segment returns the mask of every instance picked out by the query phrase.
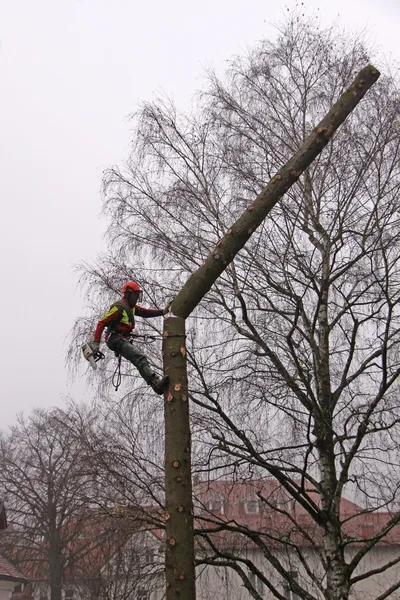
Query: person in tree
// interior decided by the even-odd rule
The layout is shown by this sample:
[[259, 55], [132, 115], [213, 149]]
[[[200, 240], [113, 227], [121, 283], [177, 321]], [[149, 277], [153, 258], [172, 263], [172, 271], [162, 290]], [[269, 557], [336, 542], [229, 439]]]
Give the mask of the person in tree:
[[168, 383], [168, 377], [160, 377], [152, 369], [146, 356], [136, 345], [131, 342], [131, 337], [135, 327], [135, 316], [149, 318], [161, 316], [166, 312], [162, 309], [147, 309], [136, 304], [142, 300], [143, 292], [138, 283], [131, 281], [124, 284], [122, 288], [122, 298], [113, 304], [105, 315], [98, 323], [95, 331], [93, 340], [90, 345], [94, 353], [99, 351], [103, 331], [106, 327], [105, 341], [108, 347], [118, 355], [122, 356], [133, 364], [146, 382], [157, 394], [161, 395]]

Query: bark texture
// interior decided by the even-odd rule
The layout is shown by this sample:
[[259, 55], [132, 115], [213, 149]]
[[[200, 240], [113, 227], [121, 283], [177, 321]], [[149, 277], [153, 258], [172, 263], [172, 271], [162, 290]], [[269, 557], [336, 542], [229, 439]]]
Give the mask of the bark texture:
[[191, 470], [191, 437], [190, 433], [186, 353], [185, 320], [177, 317], [167, 316], [164, 323], [163, 351], [165, 372], [170, 378], [170, 385], [165, 394], [165, 475], [166, 505], [166, 600], [195, 600], [195, 576], [193, 530], [193, 516]]

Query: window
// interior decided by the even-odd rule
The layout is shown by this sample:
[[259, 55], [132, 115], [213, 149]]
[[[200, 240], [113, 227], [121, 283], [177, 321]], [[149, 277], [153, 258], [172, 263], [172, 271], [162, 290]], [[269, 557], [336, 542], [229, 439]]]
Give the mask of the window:
[[260, 511], [260, 504], [258, 499], [254, 498], [248, 498], [244, 503], [244, 507], [246, 514], [258, 514]]
[[15, 586], [13, 593], [22, 593], [24, 590], [24, 584], [19, 584]]
[[137, 550], [133, 552], [130, 558], [131, 563], [130, 563], [133, 568], [138, 571], [142, 569], [152, 565], [155, 561], [155, 551], [149, 548], [145, 548], [140, 554]]
[[145, 563], [148, 564], [152, 564], [154, 561], [154, 551], [150, 549], [147, 549], [145, 552]]
[[207, 502], [207, 507], [208, 511], [216, 515], [219, 514], [224, 514], [224, 497], [218, 494], [214, 493], [211, 497]]
[[249, 571], [248, 576], [250, 583], [254, 589], [262, 598], [264, 595], [264, 585], [262, 581], [254, 573]]
[[285, 600], [300, 600], [300, 598], [297, 594], [290, 590], [289, 585], [287, 582], [285, 582], [284, 587], [284, 594]]
[[[286, 580], [284, 580], [283, 585], [283, 592], [285, 599], [286, 600], [300, 600], [300, 598], [296, 593], [292, 591], [289, 582]], [[298, 579], [298, 572], [296, 571], [289, 571], [288, 574], [291, 578], [293, 580], [297, 581]]]

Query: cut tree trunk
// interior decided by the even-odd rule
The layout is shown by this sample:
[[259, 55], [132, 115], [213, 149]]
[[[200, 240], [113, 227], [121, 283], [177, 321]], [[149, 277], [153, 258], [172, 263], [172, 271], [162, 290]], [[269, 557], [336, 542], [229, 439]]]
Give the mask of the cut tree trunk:
[[350, 87], [340, 98], [299, 149], [274, 177], [218, 243], [201, 267], [193, 273], [172, 302], [165, 319], [163, 347], [164, 373], [169, 375], [170, 381], [164, 396], [165, 406], [165, 474], [166, 508], [166, 600], [195, 600], [194, 532], [191, 475], [191, 459], [185, 331], [185, 320], [194, 309], [279, 200], [296, 181], [327, 144], [335, 132], [381, 74], [374, 66], [369, 65], [362, 69]]
[[167, 316], [164, 323], [163, 349], [165, 372], [173, 383], [166, 394], [165, 403], [165, 463], [166, 523], [166, 576], [167, 598], [191, 600], [195, 598], [193, 524], [193, 515], [191, 469], [191, 449], [187, 379], [187, 369], [185, 335], [185, 319]]

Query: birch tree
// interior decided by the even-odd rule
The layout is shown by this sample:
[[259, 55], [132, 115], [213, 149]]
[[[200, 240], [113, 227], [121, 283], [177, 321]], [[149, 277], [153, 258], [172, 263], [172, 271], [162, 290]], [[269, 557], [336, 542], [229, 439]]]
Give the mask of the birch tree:
[[[202, 449], [193, 458], [198, 468], [218, 473], [274, 477], [288, 498], [294, 500], [314, 525], [311, 535], [288, 509], [281, 508], [297, 533], [309, 538], [321, 566], [316, 576], [300, 545], [287, 538], [306, 574], [304, 583], [294, 578], [286, 564], [268, 553], [269, 535], [218, 519], [217, 527], [251, 539], [262, 550], [266, 563], [301, 597], [346, 600], [353, 586], [374, 573], [355, 574], [361, 562], [400, 520], [394, 502], [399, 484], [397, 431], [398, 423], [398, 274], [399, 96], [395, 80], [387, 74], [378, 81], [312, 165], [306, 168], [261, 226], [247, 233], [246, 245], [225, 268], [192, 316], [188, 335], [189, 397], [193, 403], [194, 441]], [[276, 42], [264, 41], [246, 57], [234, 60], [223, 82], [211, 73], [196, 114], [180, 115], [168, 100], [145, 105], [136, 116], [135, 142], [127, 164], [106, 173], [104, 207], [109, 220], [110, 255], [87, 273], [94, 291], [104, 287], [104, 271], [114, 283], [124, 271], [132, 273], [157, 297], [174, 297], [192, 272], [197, 271], [234, 222], [302, 144], [370, 57], [360, 39], [343, 38], [335, 29], [321, 31], [309, 21], [292, 18], [282, 28]], [[340, 499], [346, 491], [355, 495], [367, 514], [390, 508], [392, 516], [376, 527], [370, 537], [361, 541], [340, 510]], [[212, 550], [216, 564], [231, 564], [255, 598], [259, 597], [239, 559], [232, 554], [220, 553], [209, 534], [210, 521], [202, 514], [205, 525], [197, 531]], [[253, 570], [279, 599], [284, 592], [253, 566]], [[355, 542], [362, 546], [350, 559], [345, 550]], [[381, 600], [394, 591], [389, 588], [382, 590]], [[260, 501], [271, 506], [259, 488]], [[388, 563], [381, 572], [394, 566]]]

